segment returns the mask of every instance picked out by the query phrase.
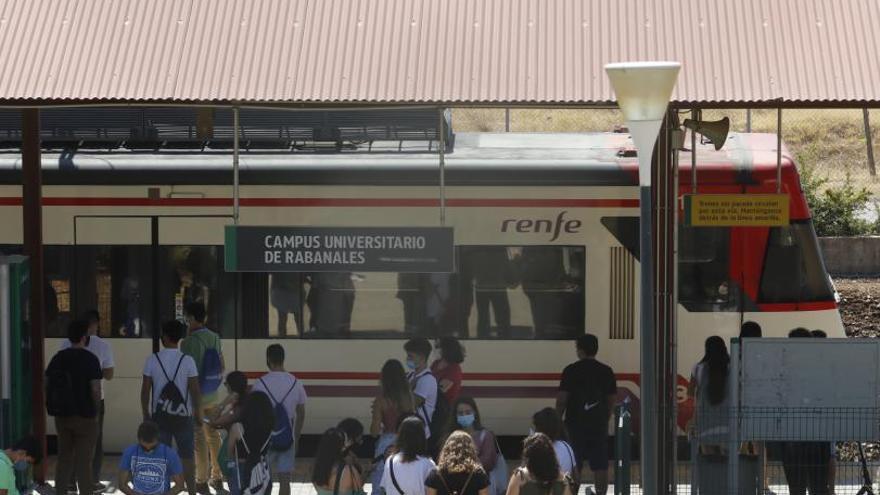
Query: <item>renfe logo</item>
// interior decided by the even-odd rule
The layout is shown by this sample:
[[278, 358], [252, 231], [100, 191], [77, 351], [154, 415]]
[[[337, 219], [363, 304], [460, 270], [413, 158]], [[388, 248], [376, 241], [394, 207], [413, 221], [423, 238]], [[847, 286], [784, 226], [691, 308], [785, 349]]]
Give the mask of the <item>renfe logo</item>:
[[581, 220], [572, 219], [564, 220], [564, 216], [568, 211], [561, 211], [556, 218], [555, 221], [546, 219], [506, 219], [502, 221], [501, 231], [506, 233], [509, 229], [518, 233], [545, 233], [552, 234], [550, 241], [554, 241], [558, 238], [561, 231], [568, 233], [577, 233], [582, 224]]

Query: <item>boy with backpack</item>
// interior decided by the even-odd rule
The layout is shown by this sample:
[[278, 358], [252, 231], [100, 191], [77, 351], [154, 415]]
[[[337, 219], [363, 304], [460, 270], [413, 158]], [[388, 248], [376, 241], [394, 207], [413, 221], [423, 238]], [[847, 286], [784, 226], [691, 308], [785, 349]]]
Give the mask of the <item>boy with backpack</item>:
[[145, 421], [139, 427], [137, 433], [138, 442], [125, 450], [120, 461], [120, 469], [118, 486], [120, 491], [126, 495], [175, 495], [183, 490], [184, 484], [182, 462], [176, 451], [166, 444], [159, 442], [159, 428], [157, 424], [151, 421]]
[[[184, 307], [185, 318], [189, 333], [180, 346], [182, 352], [193, 359], [197, 368], [201, 399], [195, 406], [204, 417], [209, 417], [219, 402], [218, 390], [223, 380], [224, 368], [221, 341], [219, 335], [206, 327], [207, 315], [205, 305], [200, 302], [191, 302]], [[219, 450], [222, 441], [220, 431], [200, 422], [195, 425], [195, 445], [196, 491], [202, 495], [210, 495], [209, 485], [218, 491], [223, 490], [222, 475], [218, 461]]]
[[432, 350], [432, 346], [429, 340], [421, 337], [411, 339], [405, 343], [404, 348], [406, 354], [407, 378], [410, 384], [415, 402], [417, 416], [422, 419], [425, 426], [425, 433], [431, 453], [436, 453], [439, 449], [438, 442], [446, 426], [449, 407], [444, 394], [440, 391], [438, 382], [428, 367], [428, 360]]
[[94, 489], [91, 464], [95, 448], [98, 430], [98, 413], [101, 396], [101, 381], [103, 374], [97, 357], [85, 348], [89, 322], [82, 320], [74, 320], [68, 326], [67, 336], [71, 346], [55, 354], [46, 370], [46, 404], [48, 414], [55, 417], [55, 424], [58, 437], [58, 460], [56, 466], [56, 491], [65, 492], [74, 467], [80, 494], [91, 494]]
[[251, 393], [262, 392], [270, 398], [274, 412], [274, 424], [269, 442], [267, 459], [274, 478], [280, 483], [279, 495], [290, 495], [295, 456], [295, 448], [298, 443], [304, 421], [307, 396], [304, 386], [294, 375], [286, 371], [284, 367], [285, 352], [280, 344], [272, 344], [266, 348], [267, 367], [271, 370], [258, 379], [252, 386]]
[[193, 358], [184, 354], [177, 348], [186, 329], [184, 324], [174, 319], [163, 324], [161, 338], [164, 349], [148, 357], [144, 365], [141, 395], [141, 405], [144, 422], [151, 419], [159, 426], [159, 442], [168, 446], [174, 441], [183, 466], [184, 475], [188, 492], [192, 495], [196, 493], [194, 457], [194, 424], [202, 424], [202, 412], [194, 405], [199, 404], [200, 392], [196, 365]]

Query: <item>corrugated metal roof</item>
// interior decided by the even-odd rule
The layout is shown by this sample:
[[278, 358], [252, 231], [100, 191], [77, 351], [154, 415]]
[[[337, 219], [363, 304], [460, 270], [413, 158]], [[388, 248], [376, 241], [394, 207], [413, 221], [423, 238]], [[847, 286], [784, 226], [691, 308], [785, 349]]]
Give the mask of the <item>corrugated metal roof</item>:
[[684, 67], [673, 99], [679, 101], [758, 103], [778, 100], [813, 103], [880, 101], [880, 32], [871, 24], [880, 18], [880, 1], [869, 0], [445, 0], [0, 0], [0, 100], [113, 100], [341, 103], [480, 103], [591, 104], [611, 101], [614, 97], [602, 68], [606, 62], [633, 60], [678, 60]]

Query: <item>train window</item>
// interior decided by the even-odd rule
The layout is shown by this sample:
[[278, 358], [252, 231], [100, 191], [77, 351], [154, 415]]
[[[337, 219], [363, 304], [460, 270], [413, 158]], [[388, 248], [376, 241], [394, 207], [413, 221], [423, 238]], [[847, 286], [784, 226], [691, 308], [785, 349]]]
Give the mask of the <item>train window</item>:
[[[74, 269], [72, 297], [76, 316], [90, 309], [96, 309], [101, 317], [99, 332], [104, 337], [150, 337], [155, 323], [151, 321], [152, 293], [149, 288], [152, 284], [150, 246], [140, 245], [77, 245], [70, 248], [71, 256], [64, 262]], [[50, 280], [56, 276], [47, 271]]]
[[572, 339], [584, 332], [585, 308], [585, 249], [581, 246], [526, 246], [512, 247], [490, 246], [462, 246], [459, 251], [460, 267], [459, 279], [462, 305], [460, 319], [464, 322], [460, 330], [464, 335], [479, 338], [520, 339]]
[[233, 337], [235, 322], [234, 274], [226, 272], [223, 265], [223, 248], [219, 246], [162, 246], [160, 250], [160, 264], [159, 268], [160, 280], [160, 317], [162, 321], [173, 319], [183, 320], [185, 305], [192, 302], [200, 302], [205, 305], [207, 313], [207, 326], [226, 338]]
[[759, 295], [759, 303], [785, 303], [833, 300], [833, 289], [827, 276], [812, 223], [803, 222], [784, 227], [774, 227], [770, 229]]
[[690, 311], [709, 311], [734, 308], [737, 302], [737, 291], [729, 276], [729, 227], [692, 227], [680, 225], [678, 241], [679, 247], [679, 301]]
[[[499, 339], [557, 339], [572, 338], [584, 332], [584, 248], [548, 246], [511, 247], [501, 246], [462, 246], [457, 248], [458, 269], [456, 273], [285, 273], [263, 274], [262, 285], [267, 296], [262, 296], [262, 307], [267, 308], [266, 331], [255, 331], [250, 337], [356, 338], [400, 338], [412, 335], [436, 336], [453, 335], [463, 338]], [[255, 297], [246, 291], [244, 297]]]

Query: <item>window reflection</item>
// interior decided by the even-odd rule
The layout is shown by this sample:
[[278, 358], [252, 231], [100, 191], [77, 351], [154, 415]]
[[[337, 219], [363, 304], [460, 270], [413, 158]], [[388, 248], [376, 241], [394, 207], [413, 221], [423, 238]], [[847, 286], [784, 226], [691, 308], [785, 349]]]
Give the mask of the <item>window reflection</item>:
[[139, 337], [151, 335], [152, 327], [150, 321], [151, 294], [143, 288], [151, 285], [150, 246], [102, 246], [80, 245], [75, 247], [75, 260], [76, 271], [74, 298], [76, 314], [80, 314], [89, 309], [97, 309], [102, 318], [98, 329], [102, 336], [121, 337]]
[[163, 279], [160, 288], [162, 320], [173, 319], [183, 320], [185, 306], [192, 302], [200, 302], [204, 304], [207, 312], [207, 326], [226, 338], [232, 336], [235, 323], [234, 284], [234, 275], [226, 272], [223, 266], [222, 247], [216, 246], [162, 246], [160, 253], [160, 275]]
[[[458, 269], [456, 273], [270, 273], [262, 283], [268, 288], [268, 300], [261, 305], [268, 310], [268, 337], [283, 337], [299, 335], [308, 338], [399, 338], [410, 335], [437, 336], [450, 335], [466, 338], [558, 339], [571, 338], [583, 333], [585, 316], [584, 281], [585, 252], [583, 247], [559, 246], [508, 247], [504, 246], [462, 246], [457, 248]], [[248, 293], [243, 295], [246, 304], [255, 295]]]

